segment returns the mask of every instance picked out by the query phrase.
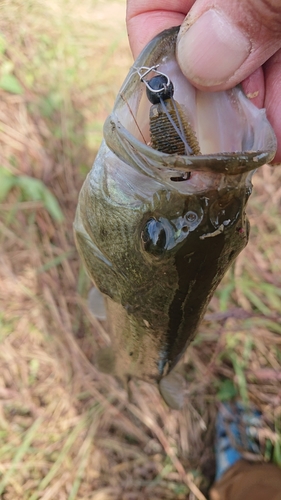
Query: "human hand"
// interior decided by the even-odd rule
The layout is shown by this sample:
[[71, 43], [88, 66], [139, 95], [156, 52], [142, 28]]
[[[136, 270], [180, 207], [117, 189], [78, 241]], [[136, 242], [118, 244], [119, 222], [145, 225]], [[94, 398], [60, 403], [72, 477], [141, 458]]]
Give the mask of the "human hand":
[[128, 0], [127, 11], [127, 21], [129, 40], [135, 58], [143, 47], [159, 32], [173, 26], [182, 25], [178, 38], [177, 57], [182, 71], [191, 82], [199, 89], [212, 91], [228, 89], [241, 82], [245, 92], [257, 106], [266, 108], [268, 118], [275, 131], [277, 137], [278, 147], [274, 162], [281, 162], [281, 0], [164, 0], [132, 0]]

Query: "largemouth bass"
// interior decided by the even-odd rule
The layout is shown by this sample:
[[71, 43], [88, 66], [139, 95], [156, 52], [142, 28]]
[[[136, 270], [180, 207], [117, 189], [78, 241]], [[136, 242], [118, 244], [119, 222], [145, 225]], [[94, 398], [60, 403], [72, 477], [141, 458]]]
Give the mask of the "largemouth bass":
[[[175, 51], [178, 28], [173, 28], [162, 33], [153, 39], [142, 52], [131, 69], [118, 95], [113, 111], [104, 125], [104, 141], [81, 190], [74, 226], [77, 246], [90, 277], [105, 298], [110, 335], [112, 343], [110, 354], [104, 358], [104, 369], [124, 379], [134, 376], [152, 382], [168, 377], [195, 335], [211, 297], [228, 268], [247, 243], [249, 234], [249, 224], [245, 214], [245, 207], [252, 190], [251, 179], [253, 170], [272, 159], [276, 149], [276, 139], [263, 110], [258, 110], [245, 96], [240, 88], [214, 93], [203, 92], [194, 88], [182, 74], [176, 60]], [[170, 401], [171, 388], [161, 382], [163, 397]]]

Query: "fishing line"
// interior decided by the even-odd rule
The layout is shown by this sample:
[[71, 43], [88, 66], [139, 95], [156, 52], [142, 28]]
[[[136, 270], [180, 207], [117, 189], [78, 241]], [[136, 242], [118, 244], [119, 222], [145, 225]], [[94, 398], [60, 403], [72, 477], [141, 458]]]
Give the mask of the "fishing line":
[[180, 128], [180, 130], [177, 125], [166, 108], [165, 103], [165, 102], [160, 96], [159, 99], [160, 103], [163, 111], [166, 115], [168, 119], [180, 138], [183, 143], [184, 143], [187, 155], [192, 154], [190, 155], [194, 154], [192, 149], [187, 142], [185, 136], [185, 132], [184, 132], [180, 116], [175, 102], [172, 96], [171, 98], [170, 98], [173, 104], [179, 124]]

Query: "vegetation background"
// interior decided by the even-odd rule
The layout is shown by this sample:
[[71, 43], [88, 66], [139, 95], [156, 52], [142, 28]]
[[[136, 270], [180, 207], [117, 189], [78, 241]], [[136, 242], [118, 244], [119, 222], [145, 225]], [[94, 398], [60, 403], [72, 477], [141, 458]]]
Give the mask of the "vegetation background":
[[99, 323], [88, 311], [86, 298], [90, 285], [76, 252], [73, 240], [72, 225], [80, 186], [93, 161], [102, 137], [103, 123], [132, 61], [127, 41], [125, 25], [125, 0], [24, 0], [3, 0], [0, 6], [0, 273], [0, 298], [0, 498], [4, 500], [77, 500], [204, 499], [214, 472], [213, 437], [215, 416], [220, 401], [238, 397], [246, 403], [253, 402], [264, 413], [260, 437], [263, 458], [281, 464], [281, 271], [280, 244], [281, 170], [266, 166], [254, 175], [254, 192], [249, 202], [248, 213], [252, 227], [250, 243], [224, 279], [213, 300], [195, 341], [186, 354], [185, 367], [187, 381], [186, 408], [181, 412], [168, 410], [155, 387], [139, 382], [132, 382], [132, 402], [114, 379], [98, 373], [94, 364], [96, 348], [104, 344], [106, 325]]

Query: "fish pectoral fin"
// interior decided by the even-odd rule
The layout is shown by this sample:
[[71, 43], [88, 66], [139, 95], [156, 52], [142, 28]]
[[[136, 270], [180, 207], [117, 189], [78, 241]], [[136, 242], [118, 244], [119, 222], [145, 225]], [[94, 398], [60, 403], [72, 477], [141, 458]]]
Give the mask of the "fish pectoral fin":
[[81, 210], [78, 206], [78, 209], [77, 209], [73, 226], [77, 247], [80, 253], [83, 258], [83, 248], [86, 244], [95, 257], [99, 259], [106, 264], [110, 266], [112, 265], [111, 263], [100, 250], [96, 244], [95, 244], [87, 230], [83, 222], [81, 214]]
[[102, 321], [106, 320], [106, 313], [105, 300], [103, 295], [96, 287], [92, 287], [89, 292], [88, 297], [88, 307], [90, 311], [97, 319]]
[[186, 399], [187, 395], [187, 383], [183, 375], [180, 373], [172, 370], [170, 373], [162, 378], [159, 383], [159, 390], [163, 398], [166, 403], [170, 408], [178, 410], [182, 410], [185, 404]]

